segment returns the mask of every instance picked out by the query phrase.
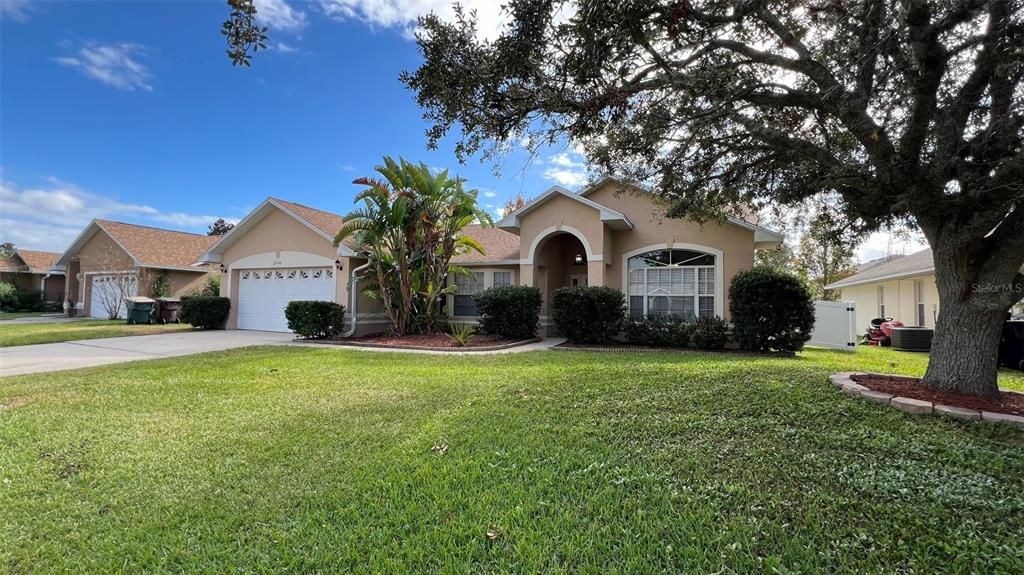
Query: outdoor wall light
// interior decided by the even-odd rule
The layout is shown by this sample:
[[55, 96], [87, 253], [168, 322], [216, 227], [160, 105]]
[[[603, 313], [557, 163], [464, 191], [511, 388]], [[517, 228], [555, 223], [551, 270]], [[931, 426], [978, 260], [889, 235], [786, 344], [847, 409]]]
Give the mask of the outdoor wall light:
[[574, 258], [574, 261], [575, 265], [582, 265], [585, 261], [585, 257], [581, 254], [576, 254]]
[[226, 273], [227, 271], [227, 267], [223, 264], [222, 263], [219, 267], [220, 272], [222, 273]]
[[340, 261], [340, 258], [335, 260], [334, 264], [337, 270], [339, 270], [339, 271], [343, 269], [343, 265], [341, 259]]

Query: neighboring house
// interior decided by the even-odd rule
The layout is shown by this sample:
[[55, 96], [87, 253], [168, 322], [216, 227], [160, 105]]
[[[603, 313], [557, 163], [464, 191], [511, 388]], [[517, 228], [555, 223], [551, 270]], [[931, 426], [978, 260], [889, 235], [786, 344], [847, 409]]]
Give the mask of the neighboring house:
[[865, 329], [872, 319], [878, 317], [890, 317], [909, 326], [921, 326], [934, 328], [939, 311], [939, 300], [935, 282], [934, 267], [931, 249], [926, 249], [906, 256], [885, 258], [866, 263], [860, 267], [858, 273], [826, 286], [827, 289], [839, 289], [841, 301], [855, 301], [857, 327]]
[[[149, 295], [150, 286], [157, 277], [163, 274], [170, 283], [172, 295], [178, 296], [201, 290], [205, 285], [207, 274], [217, 271], [211, 266], [197, 264], [201, 255], [219, 238], [203, 235], [104, 220], [93, 220], [54, 264], [53, 269], [65, 273], [66, 284], [64, 290], [66, 300], [73, 303], [79, 315], [101, 318], [108, 317], [107, 302], [112, 300], [103, 295], [111, 290], [124, 288], [133, 295]], [[122, 318], [126, 312], [121, 306], [117, 315]]]
[[28, 291], [41, 291], [45, 302], [62, 302], [65, 282], [62, 272], [51, 271], [52, 265], [61, 254], [53, 252], [49, 252], [17, 249], [14, 254], [7, 258], [0, 258], [0, 282], [11, 283], [21, 290]]
[[[552, 325], [548, 305], [552, 290], [566, 286], [605, 285], [619, 289], [628, 294], [629, 313], [633, 316], [672, 313], [728, 317], [728, 285], [734, 275], [753, 266], [754, 249], [776, 247], [782, 240], [781, 234], [736, 218], [700, 225], [687, 220], [667, 219], [649, 192], [609, 177], [577, 194], [555, 186], [503, 219], [493, 228], [471, 226], [464, 232], [481, 242], [486, 254], [471, 253], [455, 257], [453, 263], [471, 269], [471, 277], [455, 276], [456, 293], [449, 297], [447, 309], [457, 320], [472, 321], [477, 316], [471, 295], [495, 285], [526, 285], [539, 287], [543, 296], [541, 322], [543, 329]], [[286, 331], [283, 309], [290, 300], [319, 299], [345, 304], [348, 323], [353, 322], [351, 293], [353, 272], [365, 263], [350, 244], [333, 245], [333, 238], [342, 225], [342, 216], [270, 197], [209, 249], [202, 260], [220, 263], [225, 276], [221, 284], [222, 293], [234, 301], [228, 328]], [[382, 330], [388, 323], [378, 304], [358, 293], [355, 303], [356, 335]]]

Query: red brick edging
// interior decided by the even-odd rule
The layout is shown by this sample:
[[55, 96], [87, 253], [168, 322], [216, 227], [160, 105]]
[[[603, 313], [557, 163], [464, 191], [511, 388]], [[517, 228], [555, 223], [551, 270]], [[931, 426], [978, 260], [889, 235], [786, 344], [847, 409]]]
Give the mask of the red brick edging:
[[857, 372], [843, 372], [830, 375], [830, 381], [846, 393], [880, 404], [886, 404], [905, 412], [915, 414], [931, 414], [942, 415], [964, 420], [1007, 423], [1024, 429], [1024, 417], [1014, 415], [991, 412], [946, 405], [888, 394], [884, 392], [874, 391], [853, 381], [850, 376], [859, 375], [878, 375], [883, 376], [887, 374], [876, 374]]

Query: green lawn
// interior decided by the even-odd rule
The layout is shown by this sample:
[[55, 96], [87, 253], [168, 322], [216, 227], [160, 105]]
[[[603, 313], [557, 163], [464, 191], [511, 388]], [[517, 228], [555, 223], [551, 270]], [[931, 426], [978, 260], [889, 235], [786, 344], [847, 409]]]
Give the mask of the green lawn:
[[16, 312], [0, 311], [0, 320], [6, 320], [22, 318], [29, 317], [38, 317], [50, 312]]
[[127, 325], [125, 320], [106, 320], [98, 319], [59, 323], [33, 323], [0, 325], [0, 347], [6, 347], [89, 339], [161, 333], [186, 330], [190, 330], [191, 326], [186, 324], [148, 325]]
[[[925, 357], [871, 348], [854, 355], [812, 350], [791, 359], [719, 354], [541, 352], [500, 356], [452, 357], [293, 347], [265, 347], [46, 375], [0, 379], [0, 571], [15, 573], [89, 572], [658, 573], [1024, 573], [1024, 431], [1012, 427], [907, 415], [845, 395], [826, 381], [830, 372], [855, 369], [922, 374]], [[1002, 384], [1024, 390], [1024, 377], [1005, 374]]]

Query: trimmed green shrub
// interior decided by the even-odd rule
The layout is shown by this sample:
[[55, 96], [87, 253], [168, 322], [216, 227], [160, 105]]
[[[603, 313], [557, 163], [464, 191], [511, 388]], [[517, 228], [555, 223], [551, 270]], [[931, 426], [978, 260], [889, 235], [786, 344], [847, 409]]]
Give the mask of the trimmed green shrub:
[[18, 306], [18, 291], [13, 283], [2, 282], [4, 283], [0, 283], [0, 310], [7, 311], [12, 311]]
[[231, 302], [229, 298], [216, 296], [188, 296], [181, 299], [181, 322], [205, 329], [224, 329], [231, 307]]
[[42, 311], [44, 307], [43, 293], [39, 290], [16, 290], [16, 297], [17, 301], [15, 305], [15, 311], [29, 312]]
[[343, 331], [344, 307], [331, 301], [290, 301], [285, 309], [285, 314], [288, 324], [288, 328], [297, 334], [307, 339], [324, 339], [336, 336]]
[[621, 328], [626, 312], [625, 296], [622, 292], [613, 288], [600, 286], [570, 287], [557, 289], [553, 292], [551, 304], [553, 318], [557, 331], [573, 343], [601, 343], [617, 335]]
[[742, 349], [761, 352], [798, 352], [810, 338], [815, 319], [812, 297], [804, 283], [794, 275], [762, 267], [738, 273], [733, 279], [730, 286], [730, 307], [734, 338]]
[[534, 287], [522, 286], [500, 286], [490, 288], [478, 293], [473, 296], [478, 311], [480, 328], [483, 333], [497, 336], [506, 339], [527, 339], [536, 337], [540, 309], [542, 301], [540, 290]]
[[697, 348], [707, 350], [716, 350], [723, 349], [728, 340], [729, 332], [728, 322], [716, 316], [714, 317], [701, 317], [692, 325], [693, 343]]
[[625, 335], [629, 342], [638, 345], [646, 346], [684, 348], [689, 346], [692, 330], [692, 318], [675, 315], [649, 315], [643, 318], [627, 320], [624, 327]]

